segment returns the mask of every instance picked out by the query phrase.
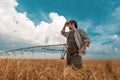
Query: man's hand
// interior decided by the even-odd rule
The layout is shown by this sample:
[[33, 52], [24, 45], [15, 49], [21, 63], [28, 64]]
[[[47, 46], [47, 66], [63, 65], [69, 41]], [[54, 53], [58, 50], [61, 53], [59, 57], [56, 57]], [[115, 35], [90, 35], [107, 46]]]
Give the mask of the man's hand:
[[65, 27], [69, 25], [69, 22], [66, 22], [64, 25]]
[[74, 56], [78, 56], [80, 54], [78, 50], [77, 50], [74, 55]]
[[84, 43], [84, 44], [81, 49], [77, 51], [75, 55], [79, 55], [84, 52], [84, 51], [89, 44], [89, 42], [88, 42]]
[[81, 53], [85, 50], [81, 48], [81, 49], [76, 51], [74, 55], [74, 56], [78, 56], [82, 54]]

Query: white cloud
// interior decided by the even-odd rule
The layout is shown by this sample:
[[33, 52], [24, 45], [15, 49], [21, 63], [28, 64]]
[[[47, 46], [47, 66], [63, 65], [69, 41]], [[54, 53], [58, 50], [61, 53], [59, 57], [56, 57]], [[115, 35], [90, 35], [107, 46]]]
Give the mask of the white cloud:
[[[15, 1], [17, 0], [3, 0], [2, 2], [1, 0], [0, 7], [0, 17], [1, 15], [0, 22], [0, 36], [8, 36], [15, 39], [12, 40], [14, 40], [21, 39], [21, 43], [23, 39], [23, 41], [32, 41], [30, 42], [35, 43], [39, 45], [42, 44], [56, 44], [65, 43], [65, 40], [60, 33], [61, 30], [66, 20], [64, 16], [61, 16], [54, 12], [51, 12], [49, 15], [50, 20], [51, 18], [51, 23], [48, 23], [44, 21], [41, 21], [39, 25], [35, 26], [33, 22], [26, 16], [28, 14], [26, 13], [18, 13], [15, 9], [15, 7], [19, 4]], [[9, 42], [9, 39], [8, 40]]]
[[92, 22], [90, 21], [80, 21], [79, 23], [78, 21], [78, 26], [81, 26], [79, 27], [85, 30], [85, 31], [89, 31], [87, 30], [92, 26]]
[[113, 33], [120, 32], [120, 28], [119, 30], [120, 24], [120, 14], [119, 16], [120, 12], [120, 7], [119, 7], [115, 9], [111, 15], [107, 23], [105, 24], [98, 25], [96, 28], [96, 32], [97, 30], [98, 32], [104, 34], [102, 35], [107, 34]]
[[120, 20], [120, 14], [119, 16], [120, 12], [120, 7], [116, 8], [114, 12], [111, 16], [114, 20]]
[[113, 55], [117, 53], [119, 54], [120, 50], [120, 41], [119, 43], [120, 39], [119, 37], [120, 33], [120, 28], [119, 30], [120, 26], [120, 14], [119, 16], [120, 12], [120, 7], [119, 7], [115, 9], [111, 15], [107, 23], [106, 24], [102, 24], [98, 25], [94, 28], [93, 29], [95, 32], [101, 34], [100, 36], [94, 36], [96, 37], [92, 36], [95, 37], [91, 39], [95, 41], [96, 42], [92, 42], [92, 44], [91, 44], [88, 52], [93, 53], [104, 54], [108, 53], [109, 54], [113, 54], [112, 56], [110, 57], [115, 56]]
[[113, 35], [111, 38], [111, 39], [116, 40], [118, 40], [119, 39], [118, 35]]

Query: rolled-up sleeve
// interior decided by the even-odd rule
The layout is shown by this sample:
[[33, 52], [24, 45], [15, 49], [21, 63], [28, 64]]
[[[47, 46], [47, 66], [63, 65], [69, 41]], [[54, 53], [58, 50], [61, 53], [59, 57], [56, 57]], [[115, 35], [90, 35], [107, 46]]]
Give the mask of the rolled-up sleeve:
[[61, 33], [63, 36], [67, 38], [67, 37], [69, 33], [70, 32], [65, 32], [65, 30], [62, 30]]
[[79, 30], [82, 38], [83, 38], [83, 42], [91, 42], [90, 38], [86, 32], [85, 34], [85, 31], [81, 29]]

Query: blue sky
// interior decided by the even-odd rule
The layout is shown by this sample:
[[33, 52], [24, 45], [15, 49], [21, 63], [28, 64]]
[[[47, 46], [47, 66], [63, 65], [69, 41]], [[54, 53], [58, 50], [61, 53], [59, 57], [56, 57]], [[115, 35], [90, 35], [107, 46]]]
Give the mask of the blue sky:
[[[24, 47], [32, 46], [37, 45], [41, 45], [42, 43], [46, 44], [51, 43], [65, 43], [65, 38], [60, 35], [60, 31], [65, 21], [73, 19], [77, 21], [80, 28], [84, 29], [89, 35], [92, 41], [89, 48], [88, 49], [88, 53], [85, 57], [85, 58], [100, 59], [120, 59], [120, 28], [119, 30], [120, 24], [120, 1], [118, 0], [52, 0], [54, 1], [46, 0], [8, 0], [8, 2], [4, 1], [1, 2], [0, 11], [1, 12], [0, 16], [4, 16], [0, 19], [0, 24], [1, 28], [0, 28], [2, 32], [0, 32], [0, 43], [2, 46], [0, 45], [0, 50], [7, 50]], [[5, 7], [8, 5], [10, 7]], [[55, 27], [58, 26], [58, 28]]]
[[95, 25], [101, 24], [102, 22], [102, 24], [107, 22], [110, 16], [116, 8], [120, 6], [120, 1], [118, 0], [105, 0], [107, 1], [103, 0], [55, 0], [51, 2], [52, 1], [46, 0], [33, 0], [35, 1], [31, 0], [27, 1], [23, 0], [17, 0], [17, 1], [19, 4], [16, 8], [17, 11], [21, 12], [25, 12], [29, 13], [26, 15], [37, 25], [42, 20], [48, 21], [49, 23], [50, 19], [46, 16], [46, 17], [45, 19], [42, 15], [42, 13], [45, 13], [46, 15], [50, 13], [51, 12], [56, 12], [60, 14], [60, 15], [64, 15], [67, 20], [74, 19], [78, 20], [77, 21], [81, 20], [84, 21], [88, 20], [92, 21]]

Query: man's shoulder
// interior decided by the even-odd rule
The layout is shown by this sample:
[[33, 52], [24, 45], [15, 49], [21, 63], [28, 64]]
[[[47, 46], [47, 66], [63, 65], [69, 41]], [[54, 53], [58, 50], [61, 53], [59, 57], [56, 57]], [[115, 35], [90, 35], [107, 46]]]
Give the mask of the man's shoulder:
[[77, 31], [81, 32], [85, 31], [81, 28], [77, 29]]

